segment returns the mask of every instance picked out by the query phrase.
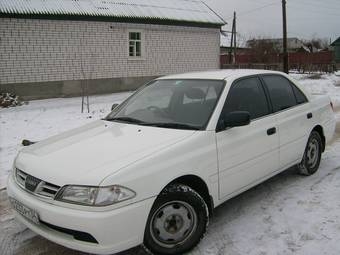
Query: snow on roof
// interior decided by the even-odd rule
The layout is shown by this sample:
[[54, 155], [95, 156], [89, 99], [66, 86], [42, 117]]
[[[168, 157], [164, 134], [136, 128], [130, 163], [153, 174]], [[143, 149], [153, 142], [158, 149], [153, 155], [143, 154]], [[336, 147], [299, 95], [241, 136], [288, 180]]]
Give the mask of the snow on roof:
[[306, 47], [308, 46], [302, 45], [302, 47], [305, 51], [310, 53], [311, 52], [310, 48]]
[[0, 0], [0, 13], [11, 14], [24, 14], [47, 15], [70, 15], [93, 16], [98, 16], [124, 18], [151, 19], [169, 20], [191, 22], [217, 24], [222, 25], [227, 23], [207, 5], [203, 1], [187, 0]]
[[332, 42], [330, 46], [333, 46], [340, 45], [340, 37], [339, 37], [333, 42]]

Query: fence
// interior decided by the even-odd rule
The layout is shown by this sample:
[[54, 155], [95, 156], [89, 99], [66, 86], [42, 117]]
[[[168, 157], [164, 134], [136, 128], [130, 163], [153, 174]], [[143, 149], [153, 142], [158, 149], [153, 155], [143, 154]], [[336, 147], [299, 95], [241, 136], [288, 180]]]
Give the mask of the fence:
[[[317, 71], [322, 72], [332, 72], [336, 70], [336, 66], [334, 62], [334, 57], [333, 52], [329, 51], [324, 52], [308, 53], [303, 52], [299, 52], [289, 53], [289, 68], [303, 73], [306, 72], [313, 72]], [[220, 56], [221, 69], [222, 68], [226, 69], [231, 68], [238, 68], [261, 69], [278, 70], [282, 70], [283, 57], [282, 54], [269, 54], [257, 55], [250, 53], [245, 53], [241, 54], [237, 54], [235, 60], [236, 64], [229, 64], [229, 54], [224, 54]]]

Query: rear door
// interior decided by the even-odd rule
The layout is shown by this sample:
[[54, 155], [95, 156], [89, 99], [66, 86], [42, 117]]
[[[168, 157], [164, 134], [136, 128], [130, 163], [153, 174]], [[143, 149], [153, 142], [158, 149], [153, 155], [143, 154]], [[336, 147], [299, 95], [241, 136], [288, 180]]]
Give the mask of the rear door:
[[223, 130], [217, 130], [216, 136], [216, 140], [218, 152], [219, 172], [219, 191], [220, 199], [226, 198], [257, 181], [274, 172], [278, 168], [279, 154], [278, 150], [279, 144], [278, 136], [276, 132], [276, 120], [274, 115], [271, 115], [271, 111], [262, 85], [258, 77], [254, 76], [241, 79], [233, 83], [226, 99], [222, 113], [226, 113], [236, 111], [248, 111], [251, 116], [251, 123], [246, 126], [230, 128]]
[[283, 75], [261, 75], [271, 100], [273, 111], [277, 117], [277, 123], [280, 142], [280, 169], [286, 168], [300, 161], [303, 155], [309, 134], [308, 131], [313, 117], [312, 113], [308, 111], [309, 107], [308, 101], [304, 94], [290, 81], [286, 78]]

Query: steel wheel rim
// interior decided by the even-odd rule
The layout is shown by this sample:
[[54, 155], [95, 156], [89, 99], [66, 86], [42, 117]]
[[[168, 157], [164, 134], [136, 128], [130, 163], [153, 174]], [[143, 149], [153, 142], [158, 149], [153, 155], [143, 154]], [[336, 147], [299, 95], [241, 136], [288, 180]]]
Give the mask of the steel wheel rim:
[[319, 144], [317, 140], [317, 139], [313, 138], [315, 139], [311, 139], [311, 140], [308, 144], [306, 154], [306, 160], [309, 167], [310, 168], [314, 168], [316, 165], [318, 161], [319, 153]]
[[191, 205], [185, 202], [181, 201], [172, 201], [163, 205], [154, 213], [151, 219], [150, 230], [151, 235], [154, 241], [159, 245], [166, 248], [171, 248], [184, 242], [190, 238], [195, 231], [197, 227], [197, 215], [195, 211]]

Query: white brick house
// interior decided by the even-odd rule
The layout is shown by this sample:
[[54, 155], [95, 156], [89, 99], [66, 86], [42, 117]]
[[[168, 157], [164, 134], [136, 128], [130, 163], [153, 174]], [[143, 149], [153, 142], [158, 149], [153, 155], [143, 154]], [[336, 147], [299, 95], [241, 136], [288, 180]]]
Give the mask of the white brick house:
[[134, 89], [154, 77], [168, 74], [219, 68], [220, 26], [225, 23], [220, 17], [202, 2], [187, 0], [86, 0], [59, 0], [57, 6], [55, 0], [0, 0], [0, 90], [13, 92], [27, 98], [41, 98], [77, 95], [81, 93], [80, 84], [86, 80], [90, 88], [90, 93], [103, 93]]

